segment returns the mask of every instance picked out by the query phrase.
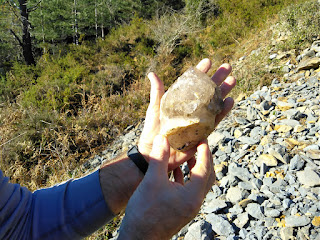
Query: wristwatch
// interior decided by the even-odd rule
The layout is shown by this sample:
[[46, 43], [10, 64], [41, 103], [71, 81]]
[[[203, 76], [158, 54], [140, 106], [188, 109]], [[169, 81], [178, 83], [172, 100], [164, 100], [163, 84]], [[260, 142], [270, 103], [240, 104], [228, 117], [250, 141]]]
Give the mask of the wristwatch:
[[127, 155], [135, 164], [140, 170], [143, 174], [145, 174], [148, 168], [148, 163], [143, 156], [139, 151], [137, 146], [135, 144], [133, 147], [128, 150]]

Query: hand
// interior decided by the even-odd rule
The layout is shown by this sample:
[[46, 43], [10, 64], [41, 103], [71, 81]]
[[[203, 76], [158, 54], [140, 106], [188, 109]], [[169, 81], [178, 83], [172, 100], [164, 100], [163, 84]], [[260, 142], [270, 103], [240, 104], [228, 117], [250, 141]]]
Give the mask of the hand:
[[184, 183], [178, 180], [171, 182], [168, 178], [167, 172], [170, 153], [170, 147], [166, 138], [159, 135], [154, 138], [152, 151], [149, 160], [149, 167], [144, 178], [130, 199], [127, 206], [125, 215], [120, 228], [119, 239], [169, 239], [191, 220], [195, 217], [199, 210], [204, 198], [214, 182], [215, 178], [212, 156], [208, 145], [206, 141], [201, 142], [197, 148], [198, 154], [198, 158], [194, 166], [191, 170], [190, 181]]
[[[148, 162], [149, 155], [152, 149], [154, 137], [160, 133], [160, 105], [161, 99], [164, 93], [164, 88], [163, 84], [160, 80], [155, 73], [149, 73], [148, 77], [149, 77], [151, 83], [150, 102], [147, 112], [146, 116], [145, 125], [140, 138], [138, 146], [139, 150], [145, 157]], [[231, 66], [228, 64], [222, 64], [213, 76], [212, 79], [221, 89], [222, 97], [225, 98], [235, 85], [236, 81], [234, 77], [228, 76], [231, 72]], [[196, 151], [196, 147], [185, 152], [180, 152], [173, 150], [175, 149], [170, 148], [170, 158], [168, 167], [168, 171], [175, 169], [179, 170], [177, 167], [182, 163], [188, 160], [193, 156]], [[232, 108], [234, 103], [233, 98], [226, 98], [224, 101], [224, 108], [222, 112], [216, 117], [216, 125], [225, 117]], [[208, 59], [203, 59], [197, 66], [198, 69], [206, 73], [208, 72], [211, 67], [211, 61]]]

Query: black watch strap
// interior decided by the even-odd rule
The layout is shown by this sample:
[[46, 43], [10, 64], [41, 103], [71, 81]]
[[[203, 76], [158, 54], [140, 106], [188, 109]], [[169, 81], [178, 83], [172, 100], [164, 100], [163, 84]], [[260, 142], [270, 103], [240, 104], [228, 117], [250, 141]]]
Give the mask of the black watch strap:
[[140, 170], [143, 174], [145, 174], [148, 168], [148, 163], [143, 156], [139, 151], [137, 146], [136, 145], [134, 146], [128, 150], [127, 155], [135, 164]]

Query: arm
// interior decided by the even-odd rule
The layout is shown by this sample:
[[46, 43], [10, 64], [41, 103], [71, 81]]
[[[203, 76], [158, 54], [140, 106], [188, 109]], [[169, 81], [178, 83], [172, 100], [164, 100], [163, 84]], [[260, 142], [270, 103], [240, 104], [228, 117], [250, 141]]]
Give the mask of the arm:
[[9, 179], [3, 176], [2, 171], [0, 171], [0, 239], [79, 239], [89, 235], [103, 225], [114, 216], [106, 204], [100, 186], [99, 175], [98, 171], [79, 179], [68, 181], [50, 188], [42, 189], [38, 190], [33, 193], [17, 184], [9, 183]]

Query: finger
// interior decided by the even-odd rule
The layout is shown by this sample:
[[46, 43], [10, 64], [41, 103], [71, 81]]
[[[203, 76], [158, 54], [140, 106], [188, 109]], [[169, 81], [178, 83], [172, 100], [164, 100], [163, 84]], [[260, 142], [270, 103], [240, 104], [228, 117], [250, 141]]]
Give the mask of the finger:
[[177, 152], [176, 150], [172, 149], [171, 148], [170, 155], [170, 160], [169, 171], [174, 169], [176, 168], [186, 161], [193, 157], [197, 150], [196, 146], [184, 152]]
[[211, 178], [210, 177], [213, 172], [213, 161], [211, 152], [207, 142], [207, 140], [204, 140], [206, 141], [201, 142], [197, 149], [198, 151], [198, 157], [195, 165], [192, 169], [191, 172], [190, 183], [192, 188], [201, 190], [205, 191], [207, 190], [208, 182]]
[[220, 87], [221, 91], [222, 98], [225, 98], [230, 92], [236, 84], [236, 80], [233, 76], [229, 76], [221, 85]]
[[232, 69], [230, 64], [226, 63], [225, 63], [221, 65], [215, 73], [212, 78], [213, 81], [219, 86], [227, 77], [231, 72]]
[[219, 124], [222, 119], [230, 112], [234, 104], [234, 102], [233, 98], [229, 97], [224, 100], [224, 107], [221, 113], [220, 113], [216, 116], [215, 123], [215, 127]]
[[149, 154], [151, 150], [154, 137], [158, 134], [159, 130], [160, 101], [164, 93], [164, 86], [162, 82], [155, 73], [151, 72], [151, 73], [147, 74], [151, 84], [150, 97], [150, 103], [147, 110], [145, 122], [144, 126], [139, 142], [139, 149], [142, 154], [147, 155]]
[[160, 102], [162, 97], [164, 93], [164, 86], [162, 82], [156, 74], [152, 72], [151, 71], [148, 75], [151, 85], [150, 98], [150, 105], [148, 106], [160, 106]]
[[187, 161], [188, 166], [189, 170], [190, 172], [195, 165], [196, 163], [196, 158], [194, 157], [191, 158], [191, 159]]
[[184, 178], [182, 170], [181, 171], [180, 167], [176, 167], [178, 168], [174, 169], [173, 173], [174, 175], [175, 182], [179, 183], [183, 185], [184, 185]]
[[156, 177], [164, 177], [168, 180], [168, 174], [167, 176], [168, 168], [168, 162], [170, 154], [170, 147], [167, 139], [161, 135], [157, 135], [154, 140], [152, 150], [149, 157], [149, 166], [146, 175], [147, 177], [147, 174]]
[[205, 73], [207, 73], [211, 67], [212, 63], [211, 63], [210, 59], [206, 58], [202, 60], [201, 60], [196, 67], [196, 68]]

